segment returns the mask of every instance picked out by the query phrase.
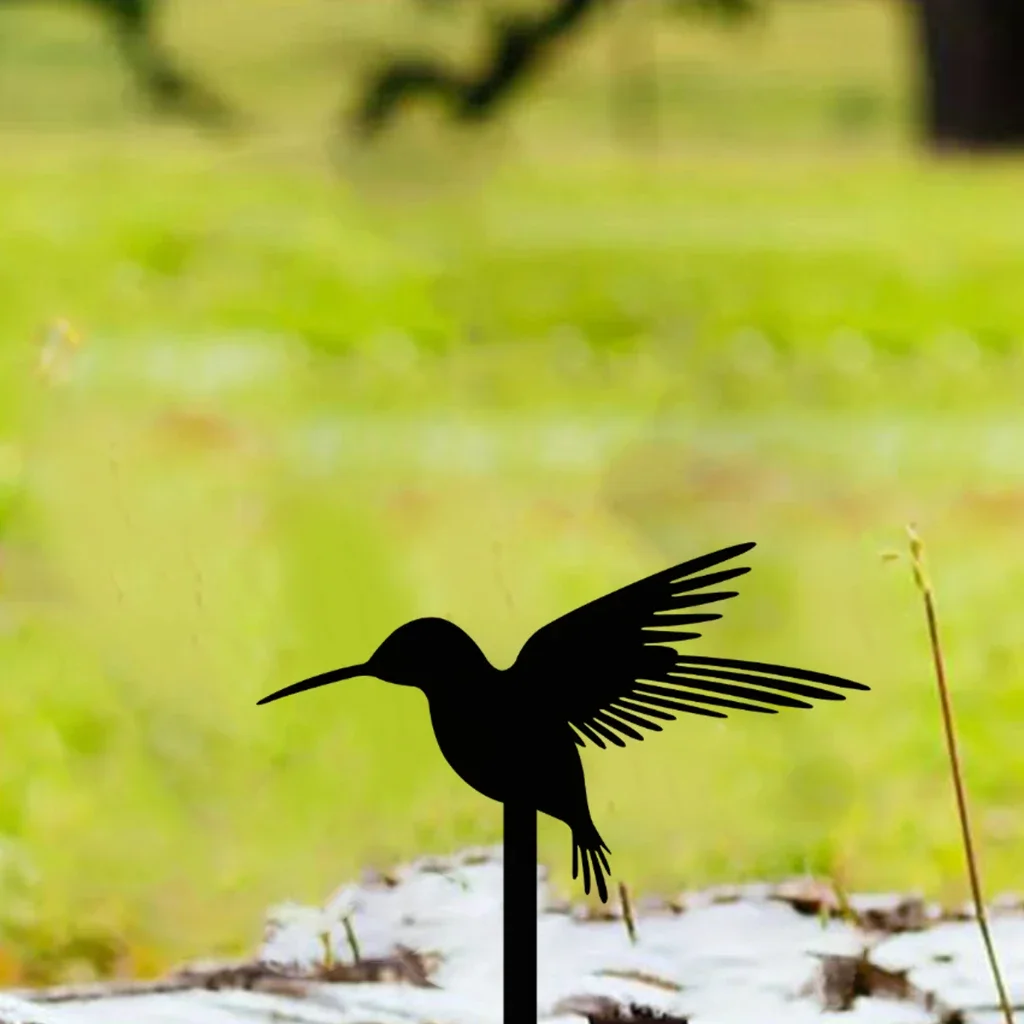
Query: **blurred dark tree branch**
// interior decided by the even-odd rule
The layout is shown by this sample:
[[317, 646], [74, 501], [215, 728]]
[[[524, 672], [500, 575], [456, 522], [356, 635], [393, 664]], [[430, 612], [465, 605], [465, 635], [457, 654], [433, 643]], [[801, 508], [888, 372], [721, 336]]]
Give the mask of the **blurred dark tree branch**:
[[[226, 127], [236, 120], [230, 108], [219, 98], [175, 65], [156, 38], [156, 22], [161, 0], [87, 0], [87, 4], [107, 19], [123, 56], [142, 90], [159, 109], [195, 120], [210, 126]], [[27, 0], [0, 0], [0, 4], [10, 4]]]
[[740, 18], [752, 15], [758, 12], [762, 6], [762, 0], [667, 0], [668, 8], [678, 13], [687, 14], [697, 13], [708, 14], [730, 18]]
[[459, 73], [440, 60], [410, 57], [393, 59], [371, 76], [355, 115], [355, 129], [362, 137], [375, 135], [393, 118], [402, 103], [417, 95], [431, 93], [445, 100], [454, 118], [465, 121], [483, 120], [489, 117], [551, 50], [556, 43], [582, 24], [586, 16], [611, 0], [556, 0], [548, 12], [533, 18], [522, 15], [511, 15], [497, 19], [484, 66], [475, 74]]
[[92, 4], [106, 14], [111, 21], [123, 55], [143, 89], [158, 108], [218, 127], [225, 127], [234, 121], [234, 116], [225, 103], [197, 81], [184, 73], [175, 65], [157, 41], [155, 28], [158, 0], [89, 0]]

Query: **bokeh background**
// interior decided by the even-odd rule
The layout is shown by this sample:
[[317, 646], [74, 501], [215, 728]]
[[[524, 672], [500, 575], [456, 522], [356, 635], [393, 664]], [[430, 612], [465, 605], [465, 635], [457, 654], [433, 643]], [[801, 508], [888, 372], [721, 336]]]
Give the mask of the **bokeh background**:
[[[404, 107], [373, 140], [355, 136], [350, 118], [376, 69], [401, 55], [431, 56], [459, 69], [483, 66], [501, 10], [541, 16], [555, 1], [169, 0], [157, 6], [151, 42], [205, 90], [191, 113], [158, 68], [146, 92], [139, 40], [103, 6], [10, 1], [0, 15], [0, 983], [159, 972], [184, 957], [242, 953], [258, 941], [265, 907], [286, 899], [318, 901], [362, 868], [500, 838], [500, 810], [462, 785], [436, 751], [421, 694], [363, 679], [257, 710], [255, 700], [291, 680], [363, 659], [392, 628], [418, 614], [452, 617], [505, 666], [532, 629], [575, 605], [687, 556], [756, 539], [741, 595], [692, 650], [816, 667], [869, 682], [873, 693], [806, 713], [687, 721], [629, 750], [585, 751], [592, 807], [620, 878], [640, 893], [806, 872], [833, 875], [849, 888], [915, 888], [954, 901], [967, 893], [922, 611], [906, 563], [882, 561], [913, 519], [928, 543], [987, 885], [993, 891], [1021, 885], [1019, 628], [1024, 480], [1020, 403], [1024, 377], [1024, 190], [1012, 130], [985, 122], [986, 99], [945, 122], [929, 107], [920, 22], [931, 5], [882, 0], [776, 0], [749, 12], [661, 2], [604, 3], [576, 25], [495, 116], [463, 124], [429, 101]], [[541, 852], [568, 893], [569, 832], [542, 818]], [[218, 100], [235, 118], [207, 117]], [[480, 696], [493, 715], [505, 696]]]

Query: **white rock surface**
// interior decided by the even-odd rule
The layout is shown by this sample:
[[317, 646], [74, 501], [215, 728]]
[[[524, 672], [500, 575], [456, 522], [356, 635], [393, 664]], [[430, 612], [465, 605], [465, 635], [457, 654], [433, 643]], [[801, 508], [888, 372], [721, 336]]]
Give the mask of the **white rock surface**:
[[[557, 1008], [571, 997], [604, 996], [689, 1018], [690, 1024], [821, 1024], [828, 1019], [850, 1024], [937, 1024], [939, 1013], [902, 999], [860, 998], [843, 1014], [825, 1013], [808, 988], [824, 953], [857, 956], [870, 944], [872, 963], [890, 970], [908, 970], [910, 983], [967, 1012], [965, 1023], [988, 1024], [997, 1020], [993, 987], [976, 927], [970, 922], [941, 923], [920, 931], [872, 939], [847, 922], [822, 921], [772, 897], [767, 885], [738, 889], [730, 903], [695, 897], [681, 914], [666, 910], [639, 915], [635, 946], [621, 921], [588, 921], [551, 905], [541, 869], [538, 880], [539, 1020], [546, 1024], [581, 1024], [586, 1017]], [[468, 851], [443, 862], [424, 861], [398, 869], [389, 880], [343, 887], [322, 909], [286, 905], [272, 910], [257, 961], [310, 972], [324, 961], [328, 941], [335, 962], [352, 962], [345, 922], [347, 917], [364, 960], [391, 957], [399, 946], [439, 957], [430, 988], [400, 983], [326, 983], [304, 981], [290, 993], [228, 988], [118, 994], [66, 994], [59, 1002], [0, 995], [0, 1024], [445, 1024], [502, 1024], [501, 848], [489, 851]], [[993, 926], [997, 948], [1013, 996], [1024, 1003], [1024, 913], [996, 915]]]

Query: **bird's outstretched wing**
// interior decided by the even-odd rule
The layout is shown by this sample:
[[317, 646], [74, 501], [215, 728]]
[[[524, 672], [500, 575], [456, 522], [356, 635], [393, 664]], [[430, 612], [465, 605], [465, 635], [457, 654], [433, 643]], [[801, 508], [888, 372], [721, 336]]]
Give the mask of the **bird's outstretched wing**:
[[721, 615], [692, 609], [735, 597], [737, 592], [709, 589], [750, 571], [747, 567], [706, 571], [755, 547], [747, 542], [696, 558], [605, 595], [547, 624], [529, 638], [509, 671], [519, 686], [528, 687], [549, 712], [569, 722], [581, 747], [587, 739], [603, 749], [606, 741], [625, 747], [625, 738], [643, 740], [641, 729], [662, 731], [658, 722], [676, 719], [675, 711], [722, 718], [727, 710], [775, 713], [777, 708], [811, 708], [810, 699], [844, 700], [833, 688], [867, 690], [863, 684], [823, 673], [757, 662], [699, 656], [682, 656], [666, 644], [697, 638], [701, 634], [679, 629], [718, 619]]

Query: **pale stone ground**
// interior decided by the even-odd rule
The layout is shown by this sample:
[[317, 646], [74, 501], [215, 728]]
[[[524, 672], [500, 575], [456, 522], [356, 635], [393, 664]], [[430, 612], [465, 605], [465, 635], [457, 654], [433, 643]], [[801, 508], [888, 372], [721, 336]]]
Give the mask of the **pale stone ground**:
[[[817, 892], [809, 883], [786, 889], [764, 885], [692, 894], [638, 908], [635, 945], [621, 919], [594, 921], [550, 899], [541, 870], [538, 889], [539, 966], [540, 984], [538, 1018], [544, 1024], [584, 1024], [602, 995], [623, 1006], [633, 1004], [703, 1024], [997, 1024], [994, 991], [975, 924], [962, 920], [939, 920], [937, 908], [887, 895], [850, 900], [862, 923], [872, 908], [890, 922], [898, 917], [915, 929], [894, 934], [794, 909], [792, 896], [812, 903]], [[113, 988], [56, 992], [32, 998], [0, 994], [0, 1024], [501, 1024], [501, 848], [417, 863], [339, 890], [324, 908], [279, 907], [269, 915], [265, 941], [251, 965], [232, 976], [222, 972], [215, 990], [209, 973], [201, 982], [170, 978], [163, 992], [146, 985], [128, 995]], [[343, 920], [347, 915], [366, 969], [376, 959], [394, 962], [396, 946], [429, 955], [424, 965], [435, 988], [392, 980], [326, 983], [311, 975], [324, 963], [328, 941], [335, 972], [345, 972], [353, 957]], [[857, 996], [843, 1013], [823, 1009], [822, 954], [858, 956], [868, 947], [876, 973], [895, 994]], [[993, 913], [994, 937], [1012, 998], [1024, 1006], [1024, 910], [1008, 907]], [[909, 970], [905, 983], [885, 973]]]

